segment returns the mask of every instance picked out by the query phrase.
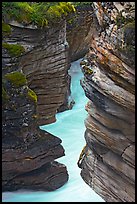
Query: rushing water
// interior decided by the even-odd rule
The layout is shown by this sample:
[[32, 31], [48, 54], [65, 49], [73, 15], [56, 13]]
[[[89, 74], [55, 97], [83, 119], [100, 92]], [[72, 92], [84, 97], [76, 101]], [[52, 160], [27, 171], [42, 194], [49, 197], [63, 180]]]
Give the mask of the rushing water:
[[85, 131], [84, 120], [86, 117], [87, 113], [85, 110], [85, 105], [88, 100], [86, 97], [82, 88], [80, 85], [80, 80], [83, 76], [83, 75], [80, 69], [79, 62], [80, 60], [71, 63], [70, 74], [72, 78], [71, 88], [72, 96], [76, 103], [73, 107], [73, 109], [60, 113], [56, 114], [57, 122], [49, 125], [41, 126], [41, 129], [47, 130], [49, 132], [57, 136], [62, 139], [62, 144], [65, 150], [65, 156], [56, 160], [66, 165], [69, 175], [69, 180], [65, 185], [60, 188], [56, 190], [51, 192], [36, 191], [29, 191], [21, 190], [13, 192], [7, 192], [3, 193], [3, 202], [106, 202], [102, 198], [91, 189], [83, 180], [80, 175], [80, 170], [77, 165], [78, 158], [82, 149], [85, 144], [84, 133]]

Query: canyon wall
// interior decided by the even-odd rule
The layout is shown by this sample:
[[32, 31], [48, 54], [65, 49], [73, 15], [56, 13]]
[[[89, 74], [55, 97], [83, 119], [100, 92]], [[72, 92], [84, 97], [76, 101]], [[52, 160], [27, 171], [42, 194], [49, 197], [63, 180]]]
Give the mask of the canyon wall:
[[[77, 54], [83, 56], [88, 49], [85, 46], [82, 51], [81, 40], [76, 42], [77, 46], [75, 44], [71, 38], [74, 37], [73, 30], [75, 34], [75, 29], [71, 29], [71, 32], [66, 34], [66, 20], [63, 20], [52, 27], [39, 29], [34, 26], [24, 26], [16, 21], [10, 21], [9, 24], [2, 23], [3, 31], [2, 58], [2, 72], [3, 76], [2, 99], [2, 155], [2, 185], [3, 191], [10, 191], [25, 188], [23, 189], [46, 190], [54, 190], [62, 186], [68, 179], [68, 173], [66, 168], [64, 165], [54, 161], [56, 159], [65, 155], [61, 142], [59, 138], [39, 129], [39, 125], [43, 125], [55, 122], [55, 116], [56, 112], [71, 108], [74, 102], [68, 100], [70, 93], [70, 77], [68, 74], [71, 60], [70, 53], [73, 53], [73, 58], [77, 58]], [[90, 22], [91, 18], [89, 18], [88, 23], [82, 18], [82, 25], [83, 27], [82, 34], [75, 36], [75, 39], [84, 39], [90, 29]], [[75, 53], [75, 47], [77, 47], [77, 52]], [[70, 46], [68, 46], [67, 39], [68, 39]], [[77, 25], [81, 27], [81, 24]], [[86, 13], [84, 17], [88, 14]]]
[[[65, 36], [65, 45], [68, 49], [67, 55], [69, 63], [79, 59], [85, 56], [86, 53], [88, 53], [93, 34], [99, 31], [99, 25], [95, 14], [93, 9], [90, 4], [84, 5], [82, 4], [81, 6], [77, 6], [76, 8], [76, 12], [70, 15], [66, 22], [66, 32], [64, 38]], [[59, 112], [63, 111], [67, 109], [71, 109], [73, 106], [75, 102], [71, 97], [70, 82], [71, 84], [71, 78], [69, 75], [67, 76], [68, 82], [67, 84], [68, 86], [67, 90], [65, 94], [65, 99], [63, 103], [58, 109], [57, 111]]]
[[82, 7], [82, 11], [78, 11], [73, 17], [70, 17], [71, 21], [74, 17], [74, 22], [70, 24], [64, 20], [57, 24], [53, 27], [42, 29], [31, 29], [23, 27], [17, 23], [11, 22], [12, 32], [10, 36], [10, 42], [13, 43], [17, 42], [24, 46], [27, 54], [23, 55], [20, 61], [19, 66], [27, 78], [29, 87], [36, 92], [38, 98], [37, 105], [37, 111], [38, 121], [39, 125], [43, 125], [52, 123], [56, 121], [55, 114], [61, 111], [72, 108], [73, 100], [68, 100], [71, 93], [70, 88], [71, 79], [68, 73], [70, 66], [71, 61], [78, 59], [83, 56], [88, 52], [90, 43], [92, 36], [93, 31], [97, 29], [97, 21], [95, 21], [95, 16], [93, 19], [93, 11], [87, 10]]
[[68, 90], [68, 86], [69, 80], [67, 72], [69, 68], [68, 54], [68, 50], [64, 43], [65, 43], [65, 34], [66, 30], [65, 21], [63, 21], [58, 25], [54, 26], [53, 28], [40, 30], [25, 29], [14, 27], [13, 34], [14, 39], [24, 45], [28, 51], [26, 55], [24, 55], [20, 61], [20, 68], [26, 76], [28, 81], [28, 84], [30, 88], [35, 91], [38, 97], [37, 107], [38, 121], [39, 125], [43, 125], [55, 122], [55, 115], [57, 110], [61, 105], [64, 101], [64, 97]]
[[[64, 28], [65, 20], [60, 27], [56, 29], [45, 30], [25, 28], [15, 24], [15, 22], [10, 26], [3, 23], [3, 27], [2, 62], [3, 83], [2, 94], [2, 125], [3, 129], [2, 142], [2, 185], [3, 191], [12, 191], [22, 188], [26, 189], [45, 190], [54, 190], [60, 187], [66, 183], [68, 179], [68, 173], [65, 165], [59, 163], [53, 160], [65, 155], [64, 150], [61, 144], [62, 140], [43, 130], [39, 129], [39, 125], [55, 121], [54, 116], [58, 107], [63, 103], [65, 90], [66, 91], [68, 62], [64, 42]], [[7, 36], [5, 32], [6, 28], [11, 31]], [[44, 117], [39, 118], [39, 113], [42, 117], [44, 112]]]
[[77, 7], [77, 11], [75, 15], [74, 13], [70, 20], [68, 20], [67, 25], [67, 29], [66, 38], [69, 45], [69, 57], [71, 62], [79, 59], [85, 56], [86, 53], [88, 52], [93, 33], [97, 31], [99, 26], [94, 12], [93, 7], [88, 4], [89, 5], [81, 6]]
[[95, 35], [90, 45], [90, 50], [88, 54], [81, 63], [82, 70], [84, 74], [84, 78], [81, 82], [81, 84], [89, 101], [86, 106], [88, 116], [85, 121], [86, 130], [85, 135], [86, 145], [83, 150], [78, 164], [81, 169], [81, 175], [84, 181], [107, 202], [135, 202], [135, 27], [134, 4], [126, 3], [122, 5], [118, 3], [109, 5], [106, 5], [106, 9], [110, 6], [110, 15], [115, 14], [122, 9], [125, 11], [124, 15], [124, 22], [120, 19], [123, 19], [120, 15], [116, 25], [114, 23], [113, 19], [107, 18], [104, 8], [98, 2], [98, 11], [97, 16], [100, 26], [104, 25], [102, 18], [104, 14], [105, 20], [110, 20], [107, 26], [101, 31], [100, 35]]

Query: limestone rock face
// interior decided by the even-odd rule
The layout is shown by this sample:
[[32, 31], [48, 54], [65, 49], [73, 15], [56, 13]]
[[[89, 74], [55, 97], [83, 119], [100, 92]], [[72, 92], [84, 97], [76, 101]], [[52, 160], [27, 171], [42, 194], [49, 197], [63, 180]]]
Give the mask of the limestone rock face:
[[[91, 43], [91, 49], [86, 57], [85, 61], [81, 62], [82, 70], [84, 74], [84, 78], [81, 83], [86, 95], [91, 100], [87, 103], [86, 108], [88, 115], [85, 121], [86, 130], [85, 135], [86, 145], [81, 164], [81, 175], [85, 182], [89, 185], [107, 202], [135, 202], [135, 57], [135, 45], [134, 38], [135, 34], [134, 17], [130, 22], [126, 22], [119, 28], [117, 25], [116, 29], [110, 32], [111, 22], [107, 30], [106, 28], [99, 36], [95, 36]], [[128, 40], [131, 36], [132, 33], [132, 40], [129, 46]], [[121, 7], [117, 4], [116, 4], [117, 8]]]
[[11, 191], [20, 189], [49, 190], [54, 190], [60, 187], [66, 183], [68, 179], [68, 174], [65, 165], [59, 163], [54, 161], [56, 159], [64, 155], [64, 150], [60, 143], [62, 143], [60, 139], [46, 132], [39, 129], [32, 129], [27, 136], [28, 140], [34, 137], [33, 142], [23, 142], [18, 141], [19, 145], [15, 145], [16, 138], [21, 141], [22, 137], [18, 139], [18, 137], [12, 134], [10, 135], [14, 138], [9, 140], [12, 142], [7, 142], [9, 138], [4, 137], [2, 156], [2, 160], [3, 182], [3, 191]]
[[96, 17], [94, 13], [93, 7], [89, 6], [91, 5], [85, 6], [84, 5], [80, 7], [77, 7], [77, 11], [67, 24], [67, 29], [66, 38], [69, 45], [69, 55], [70, 61], [74, 61], [79, 59], [85, 56], [89, 49], [93, 34], [95, 34], [99, 29], [99, 25]]
[[[59, 163], [54, 160], [65, 155], [64, 150], [61, 144], [61, 139], [39, 128], [39, 119], [36, 108], [37, 108], [37, 98], [38, 98], [33, 90], [28, 87], [33, 86], [32, 81], [36, 79], [36, 86], [37, 88], [38, 78], [42, 78], [42, 74], [38, 76], [36, 73], [39, 73], [39, 68], [41, 72], [40, 66], [36, 66], [35, 61], [37, 57], [43, 53], [34, 52], [33, 46], [38, 44], [41, 37], [41, 31], [22, 28], [13, 26], [11, 36], [7, 37], [3, 37], [2, 62], [2, 135], [2, 191], [11, 191], [19, 189], [50, 190], [54, 190], [60, 187], [66, 183], [68, 179], [68, 173], [65, 165]], [[60, 83], [65, 83], [65, 75], [67, 72], [67, 68], [61, 71], [50, 67], [47, 71], [48, 80], [53, 77], [55, 78], [53, 85], [56, 90]], [[48, 96], [45, 99], [54, 106], [60, 105], [63, 100], [63, 96], [61, 94], [60, 100], [56, 101]], [[25, 69], [23, 64], [25, 58], [28, 70], [23, 73], [22, 69]], [[24, 73], [28, 76], [28, 81], [32, 76], [32, 80], [28, 82]], [[62, 73], [59, 80], [57, 72]], [[55, 90], [51, 89], [51, 97], [55, 91]], [[19, 54], [19, 49], [24, 51]], [[36, 53], [33, 56], [31, 52]], [[14, 53], [11, 52], [14, 48]], [[14, 56], [16, 52], [17, 56]], [[47, 90], [49, 88], [47, 84]], [[38, 93], [42, 94], [42, 91]], [[58, 97], [56, 93], [55, 97]], [[44, 97], [43, 99], [43, 103], [44, 105]], [[52, 103], [51, 98], [54, 102]], [[59, 44], [55, 45], [55, 47]]]
[[[69, 33], [70, 45], [70, 49], [66, 40], [66, 24], [65, 20], [56, 26], [54, 25], [52, 28], [38, 29], [34, 27], [25, 27], [19, 23], [12, 21], [9, 23], [11, 27], [11, 34], [2, 39], [4, 43], [21, 45], [25, 51], [19, 57], [11, 56], [7, 50], [3, 46], [3, 63], [2, 70], [4, 81], [3, 95], [4, 95], [2, 111], [3, 133], [2, 158], [3, 178], [3, 191], [8, 190], [16, 190], [22, 188], [40, 190], [55, 190], [64, 184], [68, 179], [68, 175], [66, 167], [64, 165], [54, 161], [56, 159], [64, 155], [64, 150], [61, 144], [61, 140], [55, 136], [39, 129], [38, 125], [43, 125], [55, 122], [55, 116], [56, 112], [63, 111], [71, 108], [75, 102], [72, 100], [68, 100], [70, 93], [70, 85], [71, 79], [68, 74], [68, 70], [70, 66], [70, 50], [73, 52], [72, 54], [75, 59], [86, 53], [90, 35], [88, 35], [89, 29], [90, 31], [91, 18], [86, 14], [83, 19], [79, 14], [79, 19], [82, 19], [83, 25], [82, 31], [76, 38], [79, 40], [72, 42], [75, 35], [71, 36], [71, 32]], [[16, 87], [5, 78], [6, 73], [14, 73], [16, 71], [25, 75], [27, 82]], [[79, 37], [84, 41], [82, 45], [80, 45]], [[35, 95], [32, 90], [37, 94], [37, 102], [35, 96]], [[17, 76], [17, 85], [20, 80]], [[77, 33], [76, 29], [73, 33]], [[80, 29], [81, 24], [79, 24]]]
[[19, 66], [27, 78], [29, 87], [36, 92], [38, 97], [37, 110], [39, 125], [43, 125], [52, 123], [56, 121], [55, 114], [61, 111], [72, 108], [74, 102], [73, 100], [69, 101], [68, 99], [71, 93], [70, 89], [70, 85], [71, 79], [68, 73], [68, 69], [70, 68], [70, 62], [80, 58], [84, 56], [88, 51], [92, 35], [98, 28], [97, 23], [98, 23], [93, 12], [93, 10], [90, 6], [89, 10], [82, 8], [82, 11], [78, 9], [77, 13], [74, 15], [74, 22], [69, 24], [69, 21], [67, 21], [67, 26], [65, 20], [63, 20], [58, 24], [52, 28], [38, 29], [34, 28], [24, 27], [20, 24], [12, 20], [10, 23], [12, 30], [9, 40], [10, 43], [14, 43], [17, 42], [22, 45], [25, 49], [26, 53], [22, 57], [19, 62]]
[[65, 24], [64, 20], [60, 25], [47, 29], [31, 29], [12, 26], [12, 30], [13, 29], [10, 41], [17, 41], [21, 43], [26, 49], [26, 54], [21, 58], [19, 66], [25, 74], [27, 78], [29, 87], [36, 92], [38, 97], [37, 112], [39, 116], [39, 125], [49, 124], [50, 123], [55, 122], [55, 115], [58, 108], [63, 104], [68, 87], [68, 74], [67, 72], [69, 68], [68, 55], [68, 50], [64, 44], [65, 40], [65, 31], [66, 33]]

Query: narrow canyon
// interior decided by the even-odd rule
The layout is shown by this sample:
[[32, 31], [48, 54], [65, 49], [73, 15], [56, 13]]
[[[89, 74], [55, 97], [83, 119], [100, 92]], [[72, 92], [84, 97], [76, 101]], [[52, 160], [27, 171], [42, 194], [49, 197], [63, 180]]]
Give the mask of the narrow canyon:
[[[81, 171], [80, 175], [85, 183], [107, 202], [135, 202], [135, 2], [96, 2], [88, 3], [62, 2], [50, 4], [42, 2], [22, 4], [14, 2], [8, 3], [3, 2], [2, 21], [2, 192], [13, 191], [21, 189], [32, 190], [52, 191], [61, 187], [67, 182], [69, 182], [69, 173], [66, 166], [55, 160], [65, 155], [65, 150], [62, 144], [62, 139], [40, 128], [40, 126], [54, 123], [58, 120], [55, 114], [73, 109], [75, 102], [71, 94], [71, 76], [69, 73], [71, 63], [82, 58], [80, 65], [83, 75], [80, 83], [88, 100], [85, 108], [88, 114], [84, 121], [86, 130], [82, 137], [85, 138], [77, 164]], [[34, 11], [42, 12], [42, 8], [46, 8], [48, 24], [46, 20], [37, 19], [33, 14], [33, 21], [30, 17]], [[14, 15], [19, 10], [23, 14]]]

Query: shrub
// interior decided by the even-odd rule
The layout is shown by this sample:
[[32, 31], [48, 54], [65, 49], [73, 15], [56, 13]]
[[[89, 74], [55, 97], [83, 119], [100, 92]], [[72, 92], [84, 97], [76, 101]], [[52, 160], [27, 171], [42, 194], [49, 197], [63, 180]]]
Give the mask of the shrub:
[[74, 5], [73, 5], [69, 2], [38, 2], [40, 3], [34, 2], [3, 2], [2, 5], [2, 9], [3, 19], [9, 19], [9, 20], [13, 19], [21, 23], [30, 24], [28, 23], [33, 23], [39, 27], [43, 27], [47, 26], [47, 25], [55, 22], [59, 19], [61, 19], [62, 15], [68, 15], [68, 13], [75, 12], [75, 10]]

